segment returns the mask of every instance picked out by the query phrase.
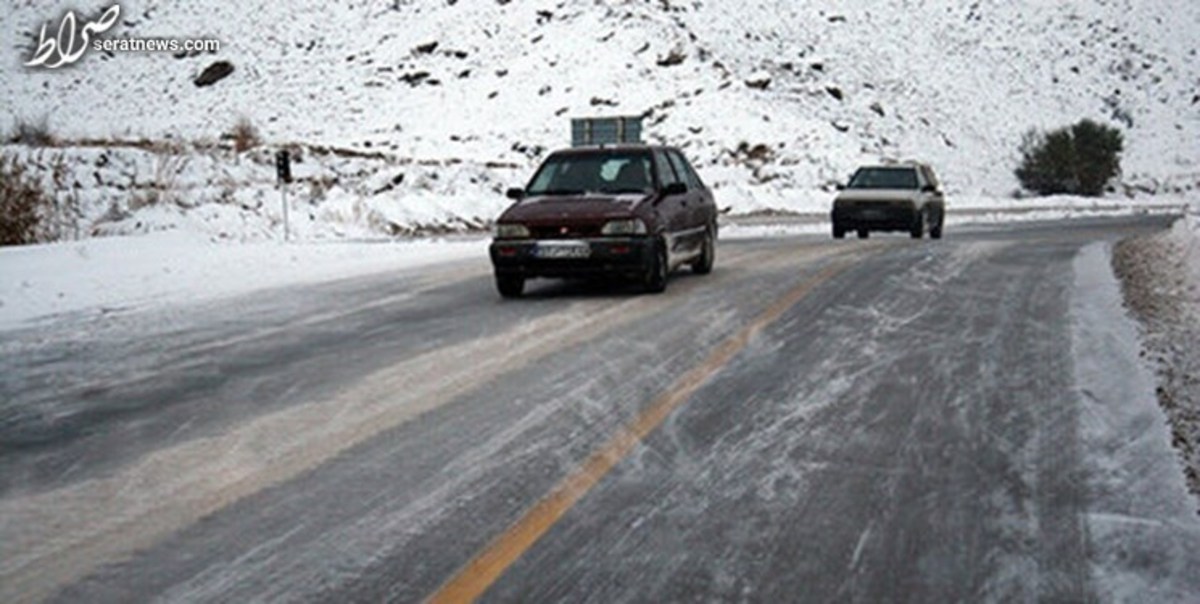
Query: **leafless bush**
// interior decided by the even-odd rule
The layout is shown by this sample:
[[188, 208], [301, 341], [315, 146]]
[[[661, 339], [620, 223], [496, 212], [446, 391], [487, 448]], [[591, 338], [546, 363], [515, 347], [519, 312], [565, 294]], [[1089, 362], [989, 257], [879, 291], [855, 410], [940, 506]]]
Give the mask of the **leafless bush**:
[[14, 156], [0, 155], [0, 245], [6, 246], [36, 243], [39, 238], [39, 227], [43, 213], [51, 203], [36, 178], [28, 173], [25, 163]]
[[154, 206], [158, 204], [162, 201], [163, 193], [160, 189], [150, 186], [136, 191], [129, 199], [128, 206], [129, 212], [135, 212], [144, 208]]
[[166, 155], [182, 156], [188, 150], [188, 146], [184, 141], [168, 139], [150, 141], [146, 141], [144, 148], [161, 156]]
[[337, 181], [336, 177], [327, 177], [314, 178], [310, 180], [309, 197], [311, 203], [316, 203], [325, 200], [329, 191]]
[[231, 130], [225, 137], [233, 142], [234, 149], [238, 154], [261, 145], [261, 138], [258, 130], [250, 119], [243, 116], [238, 119]]
[[60, 153], [51, 161], [50, 170], [52, 189], [40, 218], [39, 238], [44, 241], [49, 240], [78, 239], [80, 222], [83, 218], [83, 213], [75, 183], [70, 180], [71, 173], [65, 153]]
[[47, 116], [43, 116], [34, 121], [23, 119], [18, 119], [13, 132], [9, 140], [14, 143], [26, 145], [32, 147], [44, 147], [55, 146], [58, 142], [50, 128]]
[[163, 152], [157, 154], [153, 180], [141, 188], [130, 200], [129, 207], [130, 211], [136, 211], [142, 208], [167, 203], [178, 202], [178, 177], [186, 158], [180, 153]]

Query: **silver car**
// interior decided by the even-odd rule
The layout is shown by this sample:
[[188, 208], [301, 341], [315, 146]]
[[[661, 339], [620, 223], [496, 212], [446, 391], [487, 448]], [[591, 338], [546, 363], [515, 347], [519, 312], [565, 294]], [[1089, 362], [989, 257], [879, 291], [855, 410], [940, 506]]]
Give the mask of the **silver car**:
[[850, 231], [856, 231], [859, 238], [868, 238], [870, 231], [908, 231], [913, 238], [920, 239], [927, 231], [931, 238], [938, 239], [942, 234], [945, 211], [944, 195], [932, 169], [924, 164], [912, 162], [900, 164], [859, 167], [845, 186], [840, 186], [831, 214], [833, 238], [841, 239]]

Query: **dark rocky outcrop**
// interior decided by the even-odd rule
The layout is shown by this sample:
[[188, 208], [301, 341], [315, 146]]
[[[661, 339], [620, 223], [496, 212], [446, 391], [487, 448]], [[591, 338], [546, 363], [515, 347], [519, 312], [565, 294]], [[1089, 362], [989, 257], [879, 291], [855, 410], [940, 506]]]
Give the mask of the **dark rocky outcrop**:
[[198, 87], [205, 87], [210, 86], [226, 78], [234, 72], [234, 67], [232, 63], [222, 60], [214, 63], [210, 65], [202, 71], [200, 75], [194, 80], [194, 84]]

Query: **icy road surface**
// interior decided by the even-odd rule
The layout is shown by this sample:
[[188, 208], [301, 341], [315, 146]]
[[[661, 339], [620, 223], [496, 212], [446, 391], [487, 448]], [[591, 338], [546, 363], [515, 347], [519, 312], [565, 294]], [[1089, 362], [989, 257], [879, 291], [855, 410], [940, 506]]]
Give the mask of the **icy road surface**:
[[1119, 218], [951, 231], [938, 243], [884, 235], [838, 242], [819, 236], [724, 241], [712, 276], [677, 275], [663, 296], [539, 281], [525, 300], [500, 301], [484, 258], [197, 304], [61, 319], [6, 333], [0, 343], [0, 601], [404, 602], [477, 597], [501, 602], [830, 601], [1196, 601], [1200, 594], [1200, 526], [1190, 501], [1108, 263], [1108, 247], [1121, 237], [1164, 229], [1163, 218]]

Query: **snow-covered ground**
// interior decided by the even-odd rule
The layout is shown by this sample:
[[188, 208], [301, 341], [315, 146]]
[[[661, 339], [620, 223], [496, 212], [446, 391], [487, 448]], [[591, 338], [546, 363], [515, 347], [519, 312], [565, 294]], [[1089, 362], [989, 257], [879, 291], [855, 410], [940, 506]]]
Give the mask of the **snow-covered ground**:
[[[1156, 379], [1139, 355], [1142, 348], [1136, 322], [1125, 314], [1120, 286], [1114, 278], [1104, 242], [1086, 247], [1075, 261], [1075, 283], [1071, 302], [1072, 346], [1075, 380], [1083, 402], [1079, 422], [1084, 450], [1089, 508], [1086, 523], [1095, 581], [1107, 602], [1147, 601], [1182, 602], [1195, 598], [1195, 544], [1200, 535], [1196, 500], [1189, 495], [1179, 475], [1172, 435], [1176, 427], [1165, 424], [1154, 396]], [[1153, 559], [1158, 566], [1152, 576], [1145, 572], [1147, 561]]]
[[113, 311], [126, 312], [241, 295], [268, 288], [323, 282], [375, 273], [403, 270], [456, 259], [486, 256], [486, 241], [479, 238], [401, 241], [350, 241], [288, 245], [274, 242], [221, 244], [185, 231], [172, 231], [137, 237], [112, 237], [34, 246], [0, 248], [0, 330], [32, 325], [66, 313], [98, 316]]
[[[123, 2], [121, 21], [110, 36], [215, 38], [224, 44], [216, 54], [89, 53], [76, 65], [54, 71], [24, 68], [40, 26], [72, 8], [91, 15], [102, 3], [11, 1], [5, 24], [13, 33], [0, 58], [0, 133], [45, 118], [59, 145], [34, 149], [9, 144], [0, 150], [32, 163], [65, 211], [61, 233], [67, 237], [143, 233], [172, 227], [240, 241], [276, 238], [282, 217], [270, 157], [286, 146], [301, 153], [292, 194], [298, 234], [307, 239], [466, 229], [485, 224], [504, 207], [503, 188], [522, 184], [547, 150], [567, 144], [570, 116], [644, 114], [648, 140], [680, 145], [732, 213], [823, 211], [834, 188], [859, 164], [889, 158], [921, 158], [937, 167], [952, 203], [1008, 198], [1018, 186], [1012, 174], [1022, 134], [1090, 118], [1122, 128], [1127, 148], [1113, 199], [1152, 202], [1152, 194], [1200, 189], [1200, 122], [1195, 34], [1200, 5], [1181, 0], [1047, 4], [1038, 0], [933, 3], [916, 8], [908, 1], [805, 3], [752, 0], [717, 2], [534, 0], [519, 2], [359, 1], [330, 6], [328, 2]], [[243, 119], [260, 131], [262, 146], [236, 154], [227, 135]], [[231, 62], [234, 73], [209, 87], [197, 88], [192, 79], [218, 59]]]
[[[219, 240], [246, 241], [280, 240], [284, 239], [284, 195], [275, 182], [274, 149], [262, 147], [240, 153], [220, 147], [172, 144], [149, 146], [75, 146], [60, 148], [31, 148], [15, 145], [0, 150], [20, 159], [45, 190], [54, 192], [56, 210], [49, 219], [50, 230], [67, 240], [179, 230]], [[510, 164], [451, 161], [416, 162], [393, 157], [348, 155], [342, 150], [293, 146], [292, 174], [295, 182], [286, 189], [291, 237], [304, 241], [406, 235], [418, 232], [460, 231], [483, 228], [505, 207], [504, 187], [519, 185], [515, 168]]]
[[1126, 305], [1140, 323], [1143, 355], [1156, 373], [1158, 401], [1170, 423], [1172, 435], [1192, 491], [1200, 497], [1200, 346], [1196, 346], [1200, 339], [1200, 201], [1190, 206], [1190, 211], [1168, 231], [1157, 235], [1130, 239], [1119, 243], [1114, 250], [1113, 265], [1123, 282]]
[[[919, 156], [941, 166], [955, 191], [1005, 195], [1014, 188], [1011, 162], [1023, 132], [1095, 117], [1128, 129], [1127, 180], [1158, 185], [1200, 170], [1194, 153], [1200, 120], [1180, 108], [1193, 105], [1198, 69], [1194, 35], [1200, 7], [1185, 0], [1106, 1], [1050, 4], [1039, 0], [940, 2], [918, 8], [906, 1], [808, 3], [748, 0], [725, 2], [534, 0], [519, 2], [359, 1], [330, 6], [328, 2], [122, 2], [122, 21], [111, 36], [214, 38], [224, 43], [219, 53], [177, 58], [167, 53], [89, 55], [70, 69], [53, 72], [23, 68], [39, 27], [71, 7], [90, 15], [104, 3], [10, 1], [6, 24], [13, 35], [0, 64], [8, 120], [48, 118], [53, 129], [65, 137], [215, 140], [241, 117], [252, 119], [269, 143], [318, 143], [416, 158], [527, 161], [530, 147], [551, 147], [567, 142], [566, 117], [589, 113], [648, 114], [650, 136], [686, 145], [715, 181], [807, 187], [842, 178], [863, 158]], [[193, 86], [192, 79], [216, 59], [230, 60], [236, 71], [207, 89]], [[742, 142], [766, 147], [765, 167], [734, 159]]]

